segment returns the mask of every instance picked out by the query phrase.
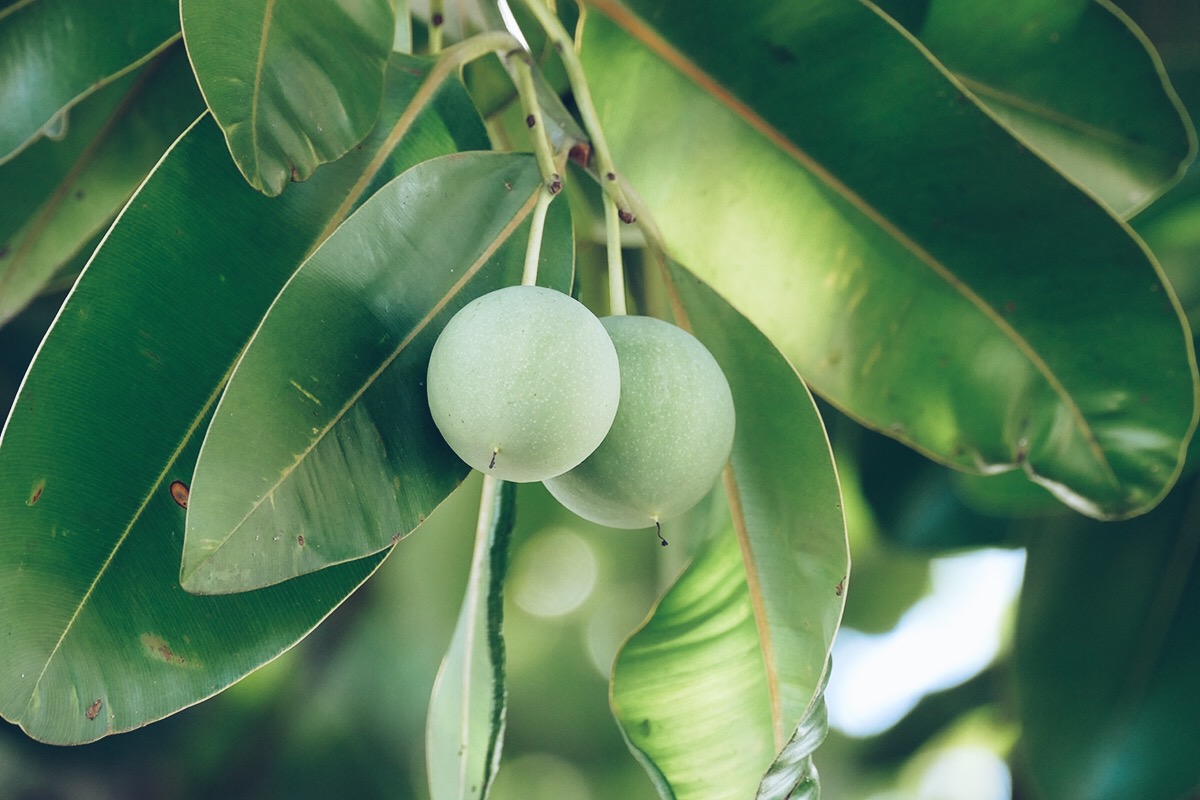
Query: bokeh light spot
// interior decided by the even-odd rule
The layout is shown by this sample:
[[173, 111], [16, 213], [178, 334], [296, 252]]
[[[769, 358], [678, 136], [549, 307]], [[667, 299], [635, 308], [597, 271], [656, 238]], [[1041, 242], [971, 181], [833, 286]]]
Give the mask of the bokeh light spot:
[[570, 613], [580, 607], [589, 597], [595, 588], [598, 572], [597, 559], [593, 548], [584, 539], [566, 529], [552, 528], [534, 535], [520, 547], [514, 560], [512, 576], [512, 597], [518, 607], [530, 614], [541, 617], [559, 617]]

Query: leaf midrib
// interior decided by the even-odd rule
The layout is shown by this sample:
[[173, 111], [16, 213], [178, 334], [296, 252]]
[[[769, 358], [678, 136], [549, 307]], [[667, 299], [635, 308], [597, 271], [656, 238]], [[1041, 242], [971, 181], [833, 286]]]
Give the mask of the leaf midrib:
[[251, 139], [251, 149], [254, 159], [255, 176], [262, 182], [261, 152], [258, 140], [259, 136], [258, 120], [259, 110], [262, 100], [261, 86], [268, 40], [273, 21], [273, 11], [276, 0], [266, 0], [264, 7], [264, 16], [261, 35], [256, 60], [251, 100], [251, 115], [250, 119]]
[[[1122, 485], [1082, 410], [1040, 354], [987, 302], [953, 273], [948, 267], [905, 233], [894, 223], [713, 77], [617, 0], [589, 0], [589, 4], [603, 13], [630, 36], [675, 69], [748, 125], [801, 165], [825, 185], [902, 246], [977, 309], [1025, 356], [1046, 381], [1076, 424], [1096, 462], [1117, 492]], [[911, 40], [924, 53], [929, 52], [910, 34], [897, 27], [897, 33]], [[934, 59], [929, 58], [931, 65], [952, 80], [957, 80]]]

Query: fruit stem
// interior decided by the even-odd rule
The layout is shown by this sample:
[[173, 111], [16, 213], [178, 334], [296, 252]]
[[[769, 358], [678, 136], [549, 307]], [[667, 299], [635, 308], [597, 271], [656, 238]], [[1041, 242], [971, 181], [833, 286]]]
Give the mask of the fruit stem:
[[619, 214], [616, 204], [610, 196], [605, 194], [603, 198], [606, 224], [606, 242], [608, 266], [608, 283], [610, 314], [615, 316], [627, 314], [624, 272], [621, 246], [620, 223]]
[[635, 216], [627, 201], [608, 146], [581, 62], [575, 49], [574, 41], [554, 12], [539, 0], [521, 0], [544, 30], [558, 53], [567, 75], [574, 99], [596, 155], [601, 187], [617, 206], [619, 219], [627, 223], [634, 222]]
[[539, 194], [531, 216], [531, 224], [522, 277], [521, 285], [536, 285], [545, 221], [549, 205], [555, 196], [548, 186], [543, 186]]
[[435, 76], [437, 84], [446, 79], [451, 72], [469, 62], [492, 53], [502, 53], [521, 49], [521, 43], [507, 31], [494, 30], [478, 34], [446, 48], [440, 52], [438, 61], [426, 79], [426, 83], [434, 82]]
[[429, 9], [430, 13], [429, 34], [429, 42], [428, 47], [430, 55], [439, 53], [442, 49], [443, 39], [444, 7], [444, 0], [430, 0]]
[[530, 128], [537, 162], [546, 186], [552, 196], [562, 190], [562, 180], [555, 166], [553, 154], [537, 95], [529, 53], [524, 48], [508, 52], [506, 58], [513, 71], [517, 92], [525, 114], [526, 124]]

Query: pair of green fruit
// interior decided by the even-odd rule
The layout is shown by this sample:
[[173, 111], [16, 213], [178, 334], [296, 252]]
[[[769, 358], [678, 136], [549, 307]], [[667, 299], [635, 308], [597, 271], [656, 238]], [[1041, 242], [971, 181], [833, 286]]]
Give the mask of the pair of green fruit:
[[433, 347], [427, 375], [428, 400], [433, 420], [453, 450], [471, 466], [501, 479], [518, 482], [542, 481], [560, 503], [587, 520], [615, 528], [648, 528], [689, 509], [709, 491], [730, 456], [734, 430], [734, 409], [728, 382], [710, 352], [690, 334], [662, 320], [639, 316], [597, 317], [581, 303], [560, 292], [534, 286], [512, 286], [485, 294], [463, 307], [446, 326]]

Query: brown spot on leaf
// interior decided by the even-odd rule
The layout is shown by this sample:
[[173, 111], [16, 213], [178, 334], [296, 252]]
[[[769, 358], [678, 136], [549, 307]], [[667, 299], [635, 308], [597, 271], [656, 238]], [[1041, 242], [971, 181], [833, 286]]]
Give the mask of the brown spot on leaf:
[[297, 169], [294, 164], [290, 164], [290, 180], [293, 182], [297, 182], [299, 179], [299, 174]]
[[28, 506], [32, 506], [38, 502], [45, 488], [45, 479], [36, 484], [27, 503]]
[[185, 509], [188, 507], [189, 496], [190, 492], [188, 486], [181, 481], [176, 480], [171, 483], [169, 488], [172, 498], [176, 504]]
[[103, 704], [101, 699], [97, 699], [85, 710], [85, 716], [89, 721], [96, 719], [100, 712]]
[[843, 577], [837, 584], [835, 587], [835, 595], [839, 597], [843, 595], [845, 587], [845, 577]]
[[301, 533], [296, 539], [298, 546], [303, 547], [305, 546], [305, 537]]
[[168, 643], [161, 637], [150, 634], [143, 634], [140, 638], [141, 642], [151, 656], [169, 664], [180, 666], [185, 663], [185, 658], [174, 653]]

